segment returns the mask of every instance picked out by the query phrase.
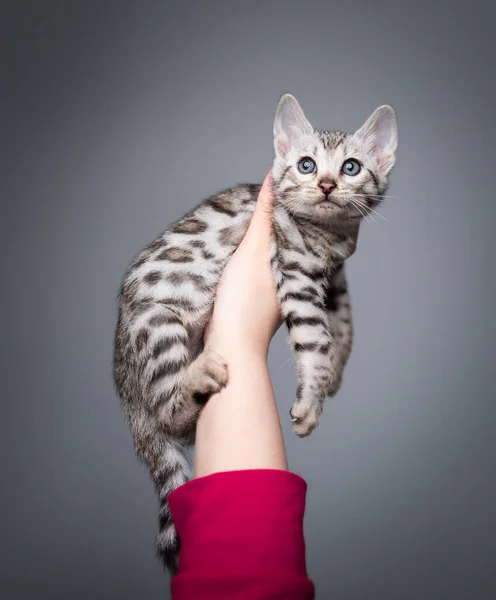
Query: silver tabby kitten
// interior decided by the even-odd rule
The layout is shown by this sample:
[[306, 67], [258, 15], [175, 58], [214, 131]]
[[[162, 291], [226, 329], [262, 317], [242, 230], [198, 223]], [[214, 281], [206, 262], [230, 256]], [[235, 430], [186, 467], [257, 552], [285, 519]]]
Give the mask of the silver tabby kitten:
[[[131, 429], [137, 454], [147, 464], [161, 500], [157, 549], [170, 573], [176, 573], [179, 541], [172, 522], [167, 500], [168, 494], [189, 479], [189, 464], [184, 451], [194, 440], [195, 424], [204, 402], [227, 383], [226, 360], [203, 347], [203, 329], [210, 318], [216, 287], [223, 269], [246, 232], [261, 185], [246, 184], [215, 194], [185, 215], [134, 258], [123, 279], [114, 349], [114, 378]], [[290, 343], [296, 355], [299, 380], [296, 397], [291, 413], [295, 433], [306, 437], [318, 424], [325, 397], [337, 393], [352, 344], [351, 310], [343, 264], [353, 251], [360, 221], [379, 203], [387, 187], [387, 178], [394, 164], [397, 141], [397, 123], [392, 107], [380, 106], [357, 132], [350, 134], [333, 131], [314, 131], [294, 97], [288, 94], [280, 99], [274, 123], [275, 159], [273, 166], [274, 190], [273, 240], [271, 247], [271, 263], [281, 311], [289, 331]]]

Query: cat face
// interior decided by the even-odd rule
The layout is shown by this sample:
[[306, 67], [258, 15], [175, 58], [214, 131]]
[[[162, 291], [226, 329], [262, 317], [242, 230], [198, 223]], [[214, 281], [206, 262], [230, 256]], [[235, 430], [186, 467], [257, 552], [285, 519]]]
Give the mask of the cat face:
[[309, 123], [295, 98], [287, 93], [282, 97], [277, 109], [274, 125], [274, 140], [276, 155], [273, 167], [275, 199], [293, 214], [324, 220], [356, 221], [367, 215], [380, 201], [387, 187], [387, 178], [394, 164], [397, 144], [397, 125], [394, 110], [388, 105], [380, 106], [357, 132], [350, 134], [334, 131], [315, 131]]

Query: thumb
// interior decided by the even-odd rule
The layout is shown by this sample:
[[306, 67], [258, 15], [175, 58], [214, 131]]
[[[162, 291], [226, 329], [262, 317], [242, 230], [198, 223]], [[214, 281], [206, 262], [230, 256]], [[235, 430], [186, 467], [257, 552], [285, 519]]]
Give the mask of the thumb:
[[268, 242], [270, 239], [270, 234], [272, 226], [273, 202], [273, 178], [270, 170], [263, 182], [249, 227], [245, 238], [253, 236], [259, 241], [265, 238]]

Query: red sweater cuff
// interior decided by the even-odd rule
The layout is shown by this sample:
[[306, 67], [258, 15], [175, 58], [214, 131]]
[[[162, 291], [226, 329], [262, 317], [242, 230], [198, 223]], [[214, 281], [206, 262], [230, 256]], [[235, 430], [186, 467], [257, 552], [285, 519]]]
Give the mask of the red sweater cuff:
[[259, 599], [311, 600], [314, 596], [314, 588], [306, 573], [303, 527], [307, 483], [296, 474], [285, 471], [265, 469], [223, 472], [192, 480], [170, 494], [169, 501], [173, 519], [181, 539], [179, 572], [171, 581], [173, 600], [198, 599]]

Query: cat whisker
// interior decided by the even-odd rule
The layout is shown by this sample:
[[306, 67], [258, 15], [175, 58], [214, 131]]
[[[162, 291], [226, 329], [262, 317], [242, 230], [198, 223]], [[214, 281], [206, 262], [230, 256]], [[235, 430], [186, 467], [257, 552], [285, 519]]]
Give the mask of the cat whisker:
[[386, 222], [388, 222], [387, 218], [385, 217], [377, 211], [371, 208], [368, 209], [373, 212], [375, 214], [381, 218]]
[[[365, 213], [364, 216], [366, 219], [370, 219], [371, 222], [375, 224], [377, 224], [377, 221], [373, 218], [374, 217], [370, 214]], [[363, 207], [362, 208], [363, 210]]]
[[355, 192], [354, 196], [358, 196], [368, 198], [366, 197], [376, 198], [387, 199], [391, 199], [398, 198], [397, 196], [393, 196], [378, 194], [356, 194]]
[[354, 200], [352, 198], [351, 202], [353, 205], [367, 222], [368, 223], [369, 223], [368, 216], [366, 213], [362, 212], [362, 209], [358, 206], [360, 205], [356, 204]]
[[367, 222], [367, 223], [371, 224], [372, 223], [377, 224], [377, 223], [370, 214], [367, 213], [364, 207], [355, 201], [356, 202], [351, 201], [357, 209], [363, 216]]
[[368, 210], [372, 212], [381, 218], [385, 221], [388, 222], [387, 218], [385, 217], [377, 211], [368, 206], [362, 201], [358, 199], [355, 199], [356, 202], [360, 204], [363, 208]]
[[297, 199], [290, 200], [287, 205], [288, 214], [289, 213], [294, 215], [292, 217], [294, 223], [294, 218], [296, 215], [296, 211], [300, 209], [304, 204], [306, 199], [302, 198], [295, 198]]
[[281, 369], [290, 362], [296, 362], [294, 358], [294, 357], [291, 356], [288, 360], [284, 361], [279, 367], [276, 372], [277, 375]]

